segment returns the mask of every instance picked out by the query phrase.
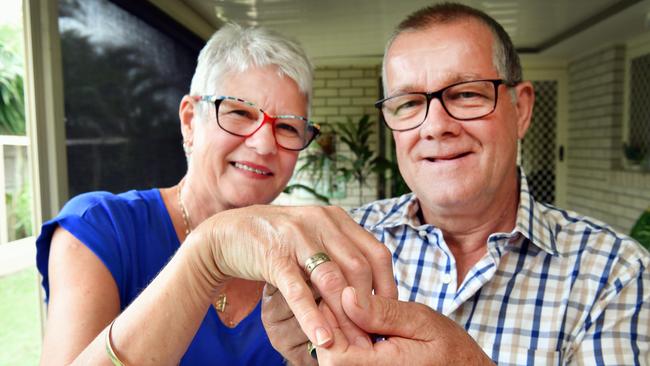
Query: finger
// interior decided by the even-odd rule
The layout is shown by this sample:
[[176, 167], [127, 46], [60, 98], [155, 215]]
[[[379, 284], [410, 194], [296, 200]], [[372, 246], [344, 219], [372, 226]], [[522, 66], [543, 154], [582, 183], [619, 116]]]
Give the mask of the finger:
[[322, 312], [330, 327], [332, 329], [334, 341], [332, 346], [327, 349], [337, 352], [341, 352], [349, 348], [350, 343], [347, 338], [342, 331], [339, 325], [335, 315], [332, 311], [330, 307], [325, 303], [321, 303], [319, 306], [320, 311]]
[[319, 364], [340, 364], [336, 359], [348, 352], [350, 345], [348, 339], [339, 326], [334, 314], [326, 303], [321, 303], [319, 307], [329, 324], [332, 330], [334, 340], [332, 346], [326, 349], [320, 347], [316, 347]]
[[[271, 298], [272, 297], [277, 293], [279, 294], [281, 300], [285, 302], [286, 304], [286, 302], [276, 287], [268, 283], [266, 283], [263, 289], [263, 297], [267, 297]], [[311, 289], [313, 296], [317, 303], [321, 300], [321, 296], [317, 288], [312, 287], [309, 289]]]
[[[294, 315], [281, 292], [274, 286], [269, 284], [266, 284], [263, 291], [262, 302], [262, 322], [271, 324], [284, 321], [294, 317]], [[312, 297], [317, 298], [316, 293]], [[313, 293], [314, 289], [310, 289]]]
[[414, 340], [427, 341], [432, 340], [436, 332], [445, 332], [445, 330], [437, 327], [436, 318], [440, 318], [441, 323], [450, 323], [450, 321], [424, 305], [413, 302], [403, 302], [379, 296], [368, 296], [351, 287], [347, 287], [342, 293], [342, 307], [352, 321], [367, 332], [389, 336], [397, 336]]
[[346, 336], [341, 338], [341, 337], [336, 335], [344, 334], [339, 325], [331, 309], [326, 303], [321, 303], [319, 307], [329, 324], [333, 332], [334, 338], [333, 347], [329, 348], [333, 350], [344, 350], [348, 348], [348, 346], [355, 346], [361, 349], [368, 349], [372, 348], [372, 344], [369, 339], [365, 331], [363, 335], [354, 339], [350, 339]]
[[262, 305], [262, 321], [271, 344], [288, 362], [288, 364], [299, 365], [316, 365], [315, 360], [306, 352], [308, 339], [302, 330], [297, 320], [282, 295], [277, 288], [269, 284], [266, 284], [263, 292]]
[[368, 240], [367, 233], [363, 229], [365, 237], [360, 239], [355, 233], [358, 234], [360, 227], [348, 216], [341, 210], [331, 208], [332, 216], [327, 222], [331, 227], [321, 231], [328, 236], [321, 236], [320, 240], [328, 253], [340, 268], [348, 283], [361, 291], [371, 293], [373, 284], [373, 273], [370, 262], [366, 258], [362, 250], [362, 246], [368, 246], [363, 242]]
[[349, 340], [357, 340], [362, 343], [361, 339], [365, 339], [366, 344], [370, 345], [370, 339], [367, 334], [354, 324], [346, 315], [341, 305], [341, 297], [343, 289], [347, 287], [347, 282], [336, 262], [329, 261], [320, 265], [313, 270], [311, 274], [311, 282], [319, 291], [324, 301], [328, 305], [337, 321], [338, 326]]
[[281, 293], [303, 331], [308, 337], [312, 343], [321, 346], [328, 346], [332, 340], [332, 334], [329, 326], [323, 315], [319, 310], [309, 287], [305, 281], [302, 269], [292, 264], [287, 264], [276, 270], [280, 273], [276, 277], [275, 285]]
[[296, 318], [293, 317], [283, 321], [272, 323], [264, 322], [264, 326], [273, 347], [277, 350], [284, 354], [285, 350], [290, 352], [297, 348], [306, 349], [306, 344], [309, 339], [303, 332]]
[[380, 248], [370, 248], [367, 252], [363, 252], [369, 259], [373, 274], [373, 288], [376, 295], [394, 299], [398, 299], [398, 289], [393, 270], [392, 254], [382, 243]]
[[263, 296], [268, 297], [272, 296], [278, 291], [277, 287], [273, 286], [272, 284], [266, 283], [263, 289]]
[[409, 364], [407, 363], [401, 363], [397, 356], [399, 355], [398, 348], [395, 342], [384, 342], [366, 347], [361, 347], [353, 343], [349, 343], [346, 337], [341, 330], [335, 323], [336, 319], [334, 315], [326, 304], [322, 304], [319, 307], [330, 324], [333, 334], [334, 341], [332, 346], [328, 348], [316, 347], [319, 364], [326, 365], [330, 364], [359, 365], [363, 364], [382, 365]]
[[[341, 266], [350, 284], [358, 290], [370, 292], [370, 286], [374, 289], [375, 293], [382, 296], [397, 299], [397, 289], [392, 268], [392, 257], [390, 251], [369, 232], [360, 226], [343, 210], [336, 210], [335, 214], [340, 222], [339, 226], [344, 233], [347, 240], [353, 239], [354, 245], [349, 245], [338, 247], [336, 252], [332, 253], [336, 255], [340, 253], [346, 260], [341, 262]], [[361, 252], [361, 259], [355, 257], [354, 253], [350, 253], [353, 249]]]

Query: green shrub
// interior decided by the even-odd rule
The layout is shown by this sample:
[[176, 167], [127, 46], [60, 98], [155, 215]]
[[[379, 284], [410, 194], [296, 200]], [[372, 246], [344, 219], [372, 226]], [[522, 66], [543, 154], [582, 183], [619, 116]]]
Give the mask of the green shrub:
[[650, 207], [647, 210], [643, 212], [633, 227], [631, 231], [630, 236], [641, 243], [644, 247], [650, 251]]
[[31, 202], [31, 187], [29, 183], [25, 183], [16, 193], [7, 193], [6, 196], [8, 225], [9, 231], [8, 235], [9, 241], [20, 239], [32, 235]]

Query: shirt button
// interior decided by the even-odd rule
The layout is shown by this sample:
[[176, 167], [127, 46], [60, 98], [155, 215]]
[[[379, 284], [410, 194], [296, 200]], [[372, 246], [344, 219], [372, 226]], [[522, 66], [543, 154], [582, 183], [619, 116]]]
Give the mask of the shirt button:
[[442, 281], [444, 284], [448, 284], [452, 282], [452, 276], [448, 273], [446, 273], [442, 275]]
[[420, 230], [418, 233], [418, 234], [421, 238], [425, 238], [427, 235], [427, 231], [425, 230]]

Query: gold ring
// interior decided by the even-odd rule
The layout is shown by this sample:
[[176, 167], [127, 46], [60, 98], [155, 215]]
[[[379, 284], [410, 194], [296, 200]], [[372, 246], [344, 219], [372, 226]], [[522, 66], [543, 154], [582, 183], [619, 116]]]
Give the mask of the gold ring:
[[314, 269], [318, 266], [326, 262], [331, 261], [330, 257], [325, 253], [321, 252], [318, 252], [310, 257], [305, 261], [305, 269], [308, 275], [309, 276], [310, 276]]
[[311, 341], [307, 341], [307, 351], [308, 353], [312, 358], [317, 359], [317, 355], [316, 348]]

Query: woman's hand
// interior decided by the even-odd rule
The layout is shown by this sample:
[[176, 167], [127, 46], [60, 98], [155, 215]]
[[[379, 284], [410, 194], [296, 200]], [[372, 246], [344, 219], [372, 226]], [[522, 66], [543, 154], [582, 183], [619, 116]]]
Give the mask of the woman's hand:
[[[332, 329], [317, 306], [309, 282], [314, 286], [332, 311], [343, 334], [355, 344], [370, 347], [371, 343], [367, 335], [347, 318], [341, 305], [341, 295], [344, 288], [351, 286], [369, 296], [374, 289], [376, 294], [395, 299], [398, 293], [393, 278], [390, 252], [371, 235], [350, 218], [345, 211], [336, 207], [301, 207], [251, 206], [244, 208], [224, 211], [205, 221], [188, 237], [183, 247], [196, 247], [194, 260], [209, 286], [216, 287], [230, 276], [254, 280], [263, 280], [279, 289], [301, 328], [313, 343], [322, 346], [328, 346], [333, 338]], [[319, 252], [327, 253], [332, 260], [316, 267], [308, 278], [304, 268], [305, 260]]]
[[270, 341], [273, 346], [287, 361], [288, 365], [299, 365], [303, 366], [318, 365], [316, 361], [308, 352], [307, 343], [309, 340], [300, 327], [294, 315], [280, 292], [274, 286], [266, 284], [262, 299], [262, 321]]
[[319, 364], [326, 365], [495, 365], [468, 333], [454, 321], [424, 305], [414, 302], [404, 302], [377, 296], [371, 296], [360, 294], [352, 288], [347, 288], [343, 293], [342, 302], [345, 312], [355, 323], [368, 332], [387, 336], [386, 340], [377, 342], [371, 348], [361, 348], [356, 345], [348, 343], [341, 331], [337, 328], [336, 319], [324, 303], [321, 308], [333, 328], [335, 340], [331, 348], [317, 348]]

